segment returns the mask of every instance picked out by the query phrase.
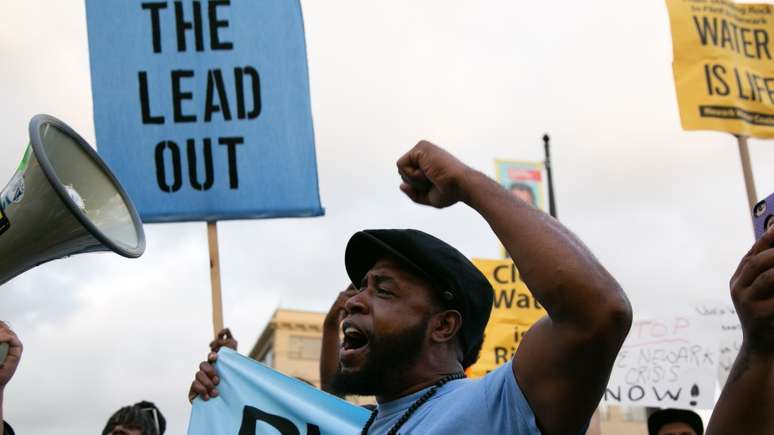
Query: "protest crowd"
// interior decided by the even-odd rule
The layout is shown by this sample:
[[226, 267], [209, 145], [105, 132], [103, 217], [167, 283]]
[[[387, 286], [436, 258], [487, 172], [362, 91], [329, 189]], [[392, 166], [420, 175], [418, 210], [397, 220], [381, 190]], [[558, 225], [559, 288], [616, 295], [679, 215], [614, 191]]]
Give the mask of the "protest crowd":
[[[631, 325], [632, 311], [624, 292], [585, 246], [558, 221], [513, 196], [488, 177], [466, 166], [441, 148], [423, 141], [398, 160], [402, 191], [416, 203], [443, 209], [461, 201], [477, 211], [488, 223], [521, 269], [525, 279], [549, 314], [530, 329], [513, 360], [480, 379], [466, 380], [464, 370], [477, 360], [492, 304], [492, 286], [462, 253], [437, 238], [417, 230], [363, 230], [352, 236], [345, 252], [345, 267], [353, 284], [340, 294], [329, 315], [336, 328], [328, 333], [321, 368], [324, 388], [334, 394], [374, 395], [377, 402], [361, 433], [449, 433], [582, 434], [598, 405], [618, 351]], [[769, 434], [774, 418], [771, 409], [774, 356], [774, 278], [774, 231], [769, 231], [750, 248], [731, 280], [731, 293], [744, 329], [744, 344], [705, 433], [710, 434]], [[162, 434], [166, 423], [152, 403], [142, 402], [118, 410], [109, 420], [102, 434]], [[212, 354], [199, 366], [188, 399], [199, 397], [206, 401], [218, 397], [217, 351], [223, 346], [235, 348], [237, 344], [228, 330], [211, 343]], [[654, 435], [702, 433], [701, 422], [681, 414], [655, 413], [650, 426]], [[22, 344], [12, 331], [2, 323], [0, 341], [10, 344], [8, 355], [0, 371], [0, 397], [22, 358]], [[6, 435], [14, 434], [9, 424], [4, 422]]]
[[[755, 238], [746, 253], [735, 253], [725, 297], [734, 306], [722, 313], [738, 334], [734, 346], [708, 336], [698, 317], [720, 316], [713, 307], [690, 307], [699, 316], [653, 317], [640, 315], [620, 270], [591, 252], [597, 246], [579, 230], [586, 242], [557, 217], [548, 134], [543, 135], [544, 162], [496, 162], [496, 175], [490, 178], [452, 144], [445, 147], [426, 140], [401, 145], [400, 154], [378, 162], [397, 174], [393, 181], [407, 210], [449, 216], [454, 205], [469, 223], [487, 229], [474, 237], [497, 240], [502, 258], [480, 260], [427, 232], [411, 228], [350, 228], [343, 253], [323, 245], [324, 253], [342, 259], [344, 283], [313, 282], [314, 291], [337, 293], [320, 325], [319, 351], [309, 358], [319, 364], [319, 385], [238, 352], [237, 335], [223, 325], [217, 220], [324, 216], [319, 194], [305, 34], [300, 1], [254, 2], [219, 0], [130, 2], [85, 0], [95, 127], [99, 153], [63, 121], [48, 115], [35, 115], [29, 125], [29, 144], [11, 180], [0, 195], [0, 286], [42, 263], [83, 253], [110, 251], [132, 259], [141, 256], [146, 248], [143, 224], [206, 220], [214, 334], [204, 361], [190, 361], [188, 435], [442, 435], [601, 435], [600, 410], [616, 405], [638, 406], [646, 414], [638, 429], [650, 435], [774, 435], [774, 193], [761, 201], [754, 189], [746, 138], [774, 138], [774, 70], [772, 66], [774, 5], [737, 3], [729, 0], [666, 0], [674, 47], [673, 70], [683, 129], [732, 133], [739, 147]], [[109, 415], [93, 415], [105, 435], [164, 435], [174, 420], [159, 397], [129, 397]], [[23, 330], [11, 327], [17, 313], [0, 312], [0, 435], [17, 435], [19, 417], [2, 413], [19, 398], [10, 386], [25, 363]], [[670, 265], [673, 276], [684, 272], [680, 265]], [[373, 199], [352, 194], [351, 203]], [[627, 240], [618, 240], [621, 251], [629, 249]]]

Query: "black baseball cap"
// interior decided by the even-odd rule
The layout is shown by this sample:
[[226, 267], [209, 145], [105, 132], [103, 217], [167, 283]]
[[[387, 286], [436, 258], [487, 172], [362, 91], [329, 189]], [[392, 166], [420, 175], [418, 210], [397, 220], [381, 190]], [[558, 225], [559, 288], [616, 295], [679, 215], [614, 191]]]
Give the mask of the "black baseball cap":
[[698, 414], [690, 410], [668, 408], [657, 411], [648, 418], [648, 431], [650, 435], [657, 435], [659, 430], [664, 426], [671, 423], [681, 422], [686, 424], [692, 428], [696, 433], [698, 435], [703, 435], [704, 431], [703, 422]]
[[345, 265], [350, 279], [355, 285], [359, 285], [366, 274], [380, 258], [391, 256], [420, 276], [428, 280], [439, 292], [439, 296], [449, 308], [459, 311], [462, 317], [462, 323], [459, 333], [463, 350], [463, 367], [467, 368], [476, 361], [483, 341], [484, 331], [491, 313], [493, 302], [493, 289], [484, 275], [458, 250], [439, 239], [421, 231], [412, 229], [377, 229], [356, 232], [350, 239], [345, 250]]

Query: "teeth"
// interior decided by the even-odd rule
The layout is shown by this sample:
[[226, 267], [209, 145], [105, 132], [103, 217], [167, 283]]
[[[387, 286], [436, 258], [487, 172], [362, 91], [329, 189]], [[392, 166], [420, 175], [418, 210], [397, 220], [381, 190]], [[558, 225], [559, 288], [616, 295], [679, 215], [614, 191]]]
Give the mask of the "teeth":
[[366, 335], [355, 327], [354, 326], [345, 324], [343, 328], [344, 337], [341, 344], [342, 348], [346, 350], [352, 349], [356, 349], [364, 347], [367, 343]]

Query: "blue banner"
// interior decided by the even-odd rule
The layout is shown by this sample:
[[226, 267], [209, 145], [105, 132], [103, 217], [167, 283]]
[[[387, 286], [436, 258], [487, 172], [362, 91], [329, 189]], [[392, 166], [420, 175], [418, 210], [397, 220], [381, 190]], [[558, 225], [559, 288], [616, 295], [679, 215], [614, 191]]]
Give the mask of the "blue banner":
[[319, 196], [303, 22], [299, 0], [192, 0], [180, 1], [86, 0], [94, 114], [97, 149], [129, 194], [145, 222], [308, 216], [323, 215]]
[[223, 434], [246, 435], [357, 435], [370, 415], [369, 411], [321, 391], [299, 380], [286, 376], [236, 352], [223, 347], [219, 352], [215, 366], [220, 378], [219, 396], [205, 402], [198, 398], [194, 401], [187, 435], [208, 435]]

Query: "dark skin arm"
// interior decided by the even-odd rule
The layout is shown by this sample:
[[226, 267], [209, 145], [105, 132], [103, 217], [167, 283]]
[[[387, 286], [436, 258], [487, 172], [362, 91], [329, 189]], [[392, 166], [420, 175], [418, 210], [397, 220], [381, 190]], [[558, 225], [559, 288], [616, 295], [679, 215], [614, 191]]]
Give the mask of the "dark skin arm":
[[203, 400], [208, 400], [212, 397], [217, 397], [218, 393], [216, 387], [220, 380], [213, 365], [217, 360], [217, 353], [222, 346], [237, 351], [238, 342], [233, 336], [229, 328], [225, 328], [218, 332], [214, 340], [209, 345], [211, 352], [208, 356], [207, 361], [201, 362], [189, 391], [188, 397], [191, 402], [199, 395]]
[[348, 299], [358, 291], [351, 283], [344, 291], [340, 292], [336, 300], [330, 309], [323, 322], [323, 327], [320, 362], [320, 375], [321, 389], [329, 393], [339, 395], [331, 390], [330, 384], [337, 370], [339, 362], [340, 334], [340, 325], [345, 312], [345, 304]]
[[4, 362], [0, 362], [0, 430], [3, 430], [3, 399], [5, 387], [13, 376], [19, 364], [23, 349], [22, 343], [6, 323], [0, 321], [0, 343], [7, 343], [9, 346], [8, 353]]
[[631, 325], [631, 309], [627, 298], [617, 283], [576, 236], [556, 220], [512, 195], [493, 180], [465, 165], [443, 149], [423, 141], [398, 160], [398, 169], [403, 181], [400, 189], [415, 202], [441, 209], [462, 201], [478, 212], [487, 222], [515, 261], [524, 280], [538, 301], [546, 308], [548, 315], [534, 325], [519, 346], [513, 366], [515, 377], [535, 413], [541, 431], [546, 435], [580, 433], [599, 403], [610, 374], [616, 356]]
[[749, 252], [744, 256], [730, 282], [731, 296], [741, 322], [743, 333], [743, 344], [733, 366], [727, 382], [715, 407], [706, 432], [707, 435], [721, 435], [735, 433], [748, 435], [769, 434], [774, 426], [774, 249], [771, 248], [774, 243], [774, 231], [767, 231], [753, 246]]

